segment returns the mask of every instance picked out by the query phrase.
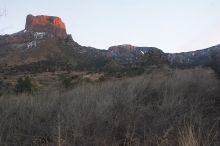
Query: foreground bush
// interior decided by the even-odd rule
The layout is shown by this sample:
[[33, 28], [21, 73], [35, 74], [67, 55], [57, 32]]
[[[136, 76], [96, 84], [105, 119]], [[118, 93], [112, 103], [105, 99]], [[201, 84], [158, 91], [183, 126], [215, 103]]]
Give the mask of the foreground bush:
[[23, 78], [19, 78], [17, 81], [15, 88], [15, 92], [18, 93], [24, 93], [24, 92], [28, 93], [32, 93], [34, 89], [34, 85], [33, 85], [30, 77], [27, 76]]
[[220, 146], [218, 131], [220, 130], [219, 125], [220, 114], [219, 95], [219, 81], [215, 79], [214, 73], [210, 70], [206, 69], [177, 70], [163, 69], [159, 69], [147, 74], [137, 77], [120, 80], [108, 81], [92, 84], [81, 84], [73, 89], [63, 93], [55, 89], [46, 93], [40, 93], [36, 95], [21, 95], [17, 96], [11, 95], [0, 97], [0, 145], [14, 146], [15, 145], [33, 145], [40, 146], [51, 145], [74, 146], [202, 146]]

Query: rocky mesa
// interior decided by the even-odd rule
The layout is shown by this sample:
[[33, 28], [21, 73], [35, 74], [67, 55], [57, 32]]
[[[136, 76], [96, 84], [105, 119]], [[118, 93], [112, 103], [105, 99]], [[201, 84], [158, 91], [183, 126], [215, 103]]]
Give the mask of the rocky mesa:
[[[55, 38], [63, 40], [68, 39], [71, 37], [67, 34], [64, 22], [59, 17], [51, 16], [40, 15], [38, 16], [28, 15], [26, 18], [26, 20], [25, 29], [21, 31], [10, 35], [6, 35], [0, 36], [0, 46], [4, 46], [10, 44], [19, 44], [29, 42], [36, 39], [51, 38]], [[31, 44], [35, 44], [37, 43], [33, 43]]]
[[71, 35], [67, 34], [65, 25], [63, 21], [58, 17], [52, 16], [38, 15], [40, 16], [27, 15], [26, 20], [25, 29], [16, 33], [8, 35], [8, 34], [0, 36], [0, 65], [9, 66], [19, 65], [24, 64], [28, 64], [33, 62], [37, 62], [48, 59], [48, 57], [61, 56], [63, 52], [64, 47], [70, 47], [80, 46], [75, 42], [74, 42]]
[[42, 15], [38, 16], [28, 15], [26, 19], [26, 21], [25, 30], [29, 32], [47, 32], [54, 35], [56, 37], [63, 39], [67, 37], [66, 28], [64, 23], [61, 19], [61, 18], [53, 16], [48, 16]]

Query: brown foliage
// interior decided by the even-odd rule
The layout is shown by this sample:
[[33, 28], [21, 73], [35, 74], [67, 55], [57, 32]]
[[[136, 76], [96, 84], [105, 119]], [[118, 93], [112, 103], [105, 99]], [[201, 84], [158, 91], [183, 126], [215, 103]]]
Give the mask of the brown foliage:
[[[150, 73], [141, 76], [119, 80], [106, 81], [94, 83], [84, 83], [64, 93], [57, 91], [48, 91], [48, 93], [40, 93], [36, 95], [3, 95], [0, 99], [0, 145], [41, 145], [86, 146], [108, 146], [128, 146], [135, 145], [144, 146], [196, 146], [206, 142], [206, 146], [216, 146], [220, 144], [218, 135], [219, 125], [218, 121], [220, 116], [218, 103], [219, 97], [219, 81], [215, 79], [214, 73], [208, 69], [197, 68], [199, 69], [180, 70], [166, 69], [156, 69]], [[207, 133], [211, 133], [209, 140]], [[192, 145], [188, 144], [188, 141], [193, 142]]]

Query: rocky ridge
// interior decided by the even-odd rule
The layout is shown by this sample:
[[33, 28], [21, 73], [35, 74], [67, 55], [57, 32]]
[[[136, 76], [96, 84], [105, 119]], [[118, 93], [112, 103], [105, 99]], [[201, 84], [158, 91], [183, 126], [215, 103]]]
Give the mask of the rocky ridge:
[[220, 55], [220, 47], [219, 45], [206, 49], [195, 51], [179, 53], [165, 53], [161, 50], [157, 48], [153, 47], [139, 47], [126, 44], [124, 45], [113, 46], [106, 50], [102, 50], [90, 47], [85, 47], [80, 45], [74, 41], [71, 35], [67, 34], [65, 25], [61, 18], [53, 16], [49, 16], [41, 15], [38, 16], [28, 15], [26, 19], [25, 29], [19, 32], [10, 35], [6, 35], [0, 36], [0, 66], [11, 66], [27, 64], [44, 61], [53, 58], [64, 60], [68, 64], [75, 66], [80, 66], [80, 68], [96, 68], [96, 67], [100, 68], [104, 67], [107, 62], [114, 61], [119, 64], [124, 65], [141, 64], [142, 66], [154, 64], [168, 64], [175, 67], [189, 67], [201, 65], [208, 65], [213, 62], [213, 57], [219, 61]]
[[212, 64], [214, 60], [215, 61], [220, 62], [220, 45], [216, 45], [208, 48], [194, 51], [178, 53], [167, 53], [167, 57], [170, 64], [170, 65], [178, 67], [186, 67], [203, 66], [208, 66]]

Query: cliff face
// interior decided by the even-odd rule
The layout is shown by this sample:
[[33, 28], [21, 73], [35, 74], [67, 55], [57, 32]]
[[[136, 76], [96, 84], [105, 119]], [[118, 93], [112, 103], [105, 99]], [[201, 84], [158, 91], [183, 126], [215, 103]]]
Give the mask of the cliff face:
[[67, 35], [65, 25], [62, 21], [61, 18], [52, 16], [48, 16], [42, 15], [38, 16], [28, 15], [26, 19], [26, 21], [25, 30], [29, 32], [46, 32], [51, 34], [55, 36], [56, 37], [63, 39], [67, 37]]

